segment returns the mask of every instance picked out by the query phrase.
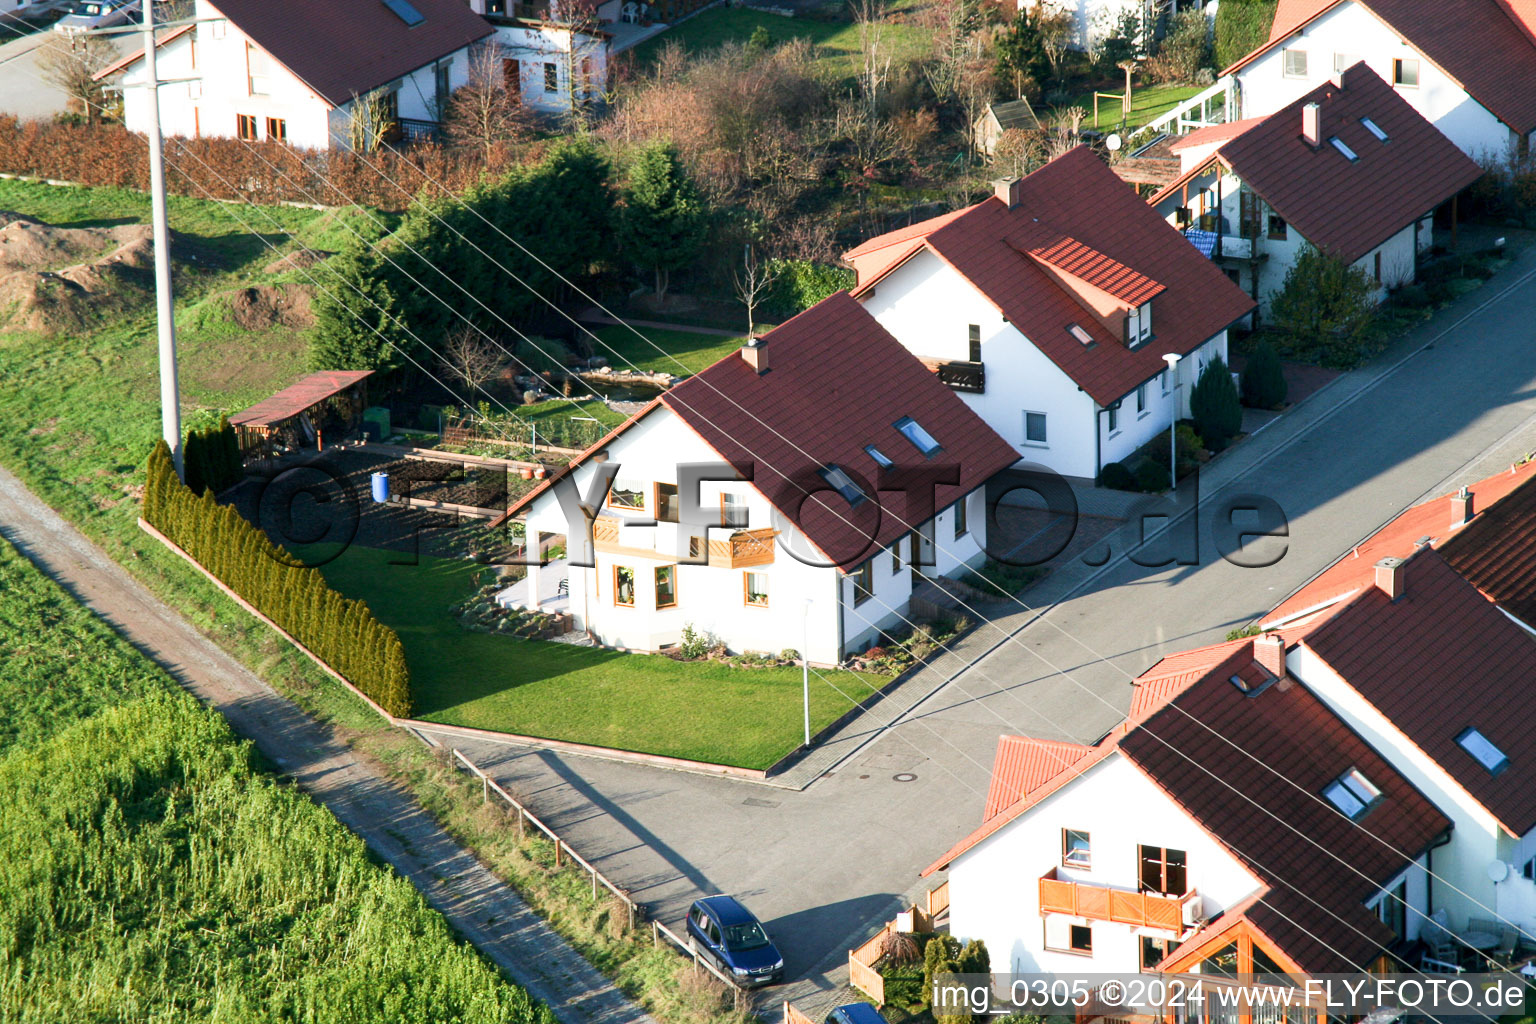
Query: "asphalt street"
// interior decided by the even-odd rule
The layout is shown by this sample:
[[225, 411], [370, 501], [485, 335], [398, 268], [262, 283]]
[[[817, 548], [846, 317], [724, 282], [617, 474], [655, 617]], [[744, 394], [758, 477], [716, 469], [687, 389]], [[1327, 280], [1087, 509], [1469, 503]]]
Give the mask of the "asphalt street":
[[[16, 116], [24, 119], [50, 117], [67, 109], [67, 96], [60, 88], [44, 80], [38, 63], [38, 50], [53, 34], [49, 30], [18, 36], [18, 28], [0, 20], [0, 113]], [[119, 53], [126, 54], [139, 48], [142, 41], [138, 35], [129, 34], [108, 37]]]
[[[842, 983], [845, 953], [922, 888], [917, 872], [979, 822], [997, 737], [1006, 732], [1092, 742], [1124, 716], [1132, 678], [1167, 653], [1215, 641], [1270, 608], [1394, 514], [1428, 496], [1497, 472], [1536, 447], [1536, 249], [1481, 289], [1415, 332], [1370, 366], [1347, 375], [1220, 459], [1202, 499], [1200, 563], [1154, 570], [1116, 559], [1041, 615], [1020, 608], [969, 635], [959, 652], [976, 660], [891, 729], [880, 707], [839, 739], [852, 755], [802, 791], [484, 742], [451, 741], [532, 806], [590, 860], [671, 923], [699, 893], [732, 892], [763, 918], [785, 952], [791, 983], [764, 995], [765, 1002], [790, 996], [813, 1012], [830, 1005]], [[1249, 559], [1284, 555], [1267, 568], [1241, 568], [1217, 557], [1211, 542], [1210, 509], [1224, 496], [1245, 491], [1271, 497], [1287, 516], [1289, 536], [1245, 547]], [[1041, 605], [1087, 574], [1082, 567], [1057, 572], [1025, 599]]]

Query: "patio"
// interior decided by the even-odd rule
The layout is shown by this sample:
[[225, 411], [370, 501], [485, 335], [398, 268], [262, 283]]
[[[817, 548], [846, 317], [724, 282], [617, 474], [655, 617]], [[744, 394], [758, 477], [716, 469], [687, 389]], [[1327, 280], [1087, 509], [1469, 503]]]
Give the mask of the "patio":
[[566, 559], [550, 559], [544, 566], [529, 566], [527, 576], [495, 595], [495, 602], [505, 608], [537, 610], [549, 614], [555, 614], [568, 611], [570, 603], [568, 591], [568, 567]]

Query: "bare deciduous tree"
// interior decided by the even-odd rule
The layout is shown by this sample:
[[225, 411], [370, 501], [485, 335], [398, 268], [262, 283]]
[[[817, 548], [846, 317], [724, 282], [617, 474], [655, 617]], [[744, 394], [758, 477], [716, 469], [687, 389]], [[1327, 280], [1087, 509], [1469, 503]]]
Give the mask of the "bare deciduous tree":
[[1026, 130], [1009, 128], [1003, 132], [995, 145], [992, 157], [993, 172], [996, 176], [1025, 177], [1045, 162], [1045, 133], [1041, 131]]
[[376, 89], [362, 95], [354, 93], [347, 107], [348, 125], [347, 137], [351, 148], [358, 152], [369, 152], [375, 150], [386, 141], [386, 136], [396, 125], [395, 117], [383, 89]]
[[1087, 112], [1082, 108], [1074, 106], [1063, 112], [1047, 135], [1046, 146], [1046, 160], [1053, 160], [1076, 147], [1081, 142], [1081, 128]]
[[99, 120], [104, 98], [102, 83], [94, 79], [95, 74], [115, 61], [118, 56], [116, 49], [103, 37], [82, 34], [70, 37], [50, 33], [48, 38], [38, 50], [37, 61], [43, 79], [61, 89], [69, 99], [71, 108], [93, 122]]
[[878, 111], [884, 86], [890, 75], [891, 59], [884, 47], [885, 9], [884, 0], [850, 0], [857, 29], [861, 63], [859, 82], [865, 103], [872, 111]]
[[504, 355], [491, 341], [478, 331], [466, 325], [450, 333], [444, 343], [442, 361], [449, 375], [465, 386], [469, 393], [483, 393], [485, 385], [496, 379], [505, 365]]
[[449, 140], [457, 144], [478, 146], [483, 150], [487, 163], [491, 163], [497, 147], [527, 138], [531, 128], [529, 118], [521, 103], [521, 97], [508, 88], [500, 44], [492, 40], [472, 45], [467, 56], [468, 66], [467, 82], [453, 93], [444, 112], [444, 129]]
[[744, 248], [742, 268], [731, 271], [736, 293], [746, 307], [748, 336], [755, 332], [755, 310], [762, 302], [778, 275], [770, 263], [759, 260], [753, 244], [747, 243]]

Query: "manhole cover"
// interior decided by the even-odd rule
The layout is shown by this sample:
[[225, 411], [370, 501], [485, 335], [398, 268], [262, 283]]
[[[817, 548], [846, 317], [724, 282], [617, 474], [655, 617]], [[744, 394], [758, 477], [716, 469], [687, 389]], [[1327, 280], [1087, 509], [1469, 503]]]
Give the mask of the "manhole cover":
[[901, 772], [892, 776], [893, 780], [899, 782], [910, 782], [917, 780], [917, 775], [910, 772]]

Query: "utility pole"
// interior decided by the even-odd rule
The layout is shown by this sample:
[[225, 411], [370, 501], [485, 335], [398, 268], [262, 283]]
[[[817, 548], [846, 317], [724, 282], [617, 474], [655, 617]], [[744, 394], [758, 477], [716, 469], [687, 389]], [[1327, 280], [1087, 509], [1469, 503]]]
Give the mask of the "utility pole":
[[143, 25], [147, 100], [147, 129], [151, 186], [158, 334], [158, 345], [163, 436], [172, 453], [173, 463], [178, 476], [184, 479], [184, 471], [170, 256], [170, 238], [167, 218], [163, 142], [161, 130], [153, 7], [155, 0], [143, 0]]

